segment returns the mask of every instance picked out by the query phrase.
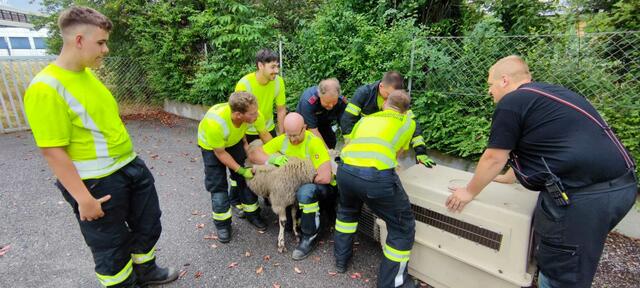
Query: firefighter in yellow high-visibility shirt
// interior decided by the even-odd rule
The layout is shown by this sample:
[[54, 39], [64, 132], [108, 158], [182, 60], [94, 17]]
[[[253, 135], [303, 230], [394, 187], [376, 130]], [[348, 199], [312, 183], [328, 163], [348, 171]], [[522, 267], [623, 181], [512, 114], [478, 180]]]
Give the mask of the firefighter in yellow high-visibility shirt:
[[254, 125], [260, 133], [261, 138], [265, 143], [272, 139], [270, 134], [265, 130], [264, 118], [258, 110], [255, 97], [249, 92], [233, 92], [229, 98], [228, 103], [221, 103], [210, 108], [200, 123], [198, 129], [198, 144], [201, 148], [203, 157], [205, 177], [205, 188], [211, 193], [212, 209], [212, 217], [218, 233], [218, 240], [223, 243], [231, 241], [231, 209], [228, 194], [227, 168], [229, 169], [231, 181], [235, 182], [240, 193], [240, 197], [247, 220], [259, 230], [264, 231], [267, 227], [260, 216], [257, 196], [247, 187], [245, 179], [253, 178], [252, 171], [248, 168], [243, 167], [247, 154], [248, 145], [245, 137], [245, 133], [250, 124]]
[[63, 46], [59, 57], [37, 74], [31, 82], [25, 94], [25, 109], [36, 143], [58, 180], [56, 184], [73, 209], [86, 243], [90, 248], [93, 256], [97, 278], [105, 287], [136, 287], [169, 282], [178, 278], [178, 272], [174, 269], [160, 268], [155, 261], [155, 246], [162, 231], [160, 219], [161, 213], [153, 177], [143, 161], [137, 157], [126, 129], [119, 116], [117, 103], [111, 93], [96, 77], [90, 68], [98, 67], [109, 50], [107, 44], [112, 25], [107, 17], [93, 9], [85, 7], [72, 7], [61, 12], [58, 22], [63, 41]]
[[296, 192], [296, 197], [302, 211], [301, 222], [302, 239], [292, 254], [293, 260], [301, 260], [310, 255], [318, 241], [318, 235], [320, 228], [320, 203], [326, 204], [323, 210], [329, 213], [334, 212], [335, 198], [336, 194], [335, 183], [332, 179], [331, 163], [328, 151], [322, 139], [307, 131], [303, 116], [294, 112], [287, 115], [284, 121], [285, 134], [279, 135], [256, 151], [255, 160], [259, 163], [267, 163], [279, 166], [286, 164], [289, 157], [293, 157], [310, 160], [317, 172], [313, 182], [302, 185]]
[[341, 151], [342, 162], [337, 170], [337, 182], [339, 189], [339, 203], [335, 228], [335, 243], [334, 250], [337, 272], [346, 273], [348, 262], [352, 255], [353, 234], [357, 231], [358, 220], [364, 202], [377, 216], [386, 222], [388, 233], [383, 250], [384, 256], [378, 273], [378, 287], [414, 287], [408, 275], [407, 268], [415, 232], [415, 221], [409, 200], [394, 169], [397, 165], [397, 151], [409, 149], [410, 142], [415, 129], [415, 121], [406, 112], [409, 108], [410, 98], [404, 90], [397, 90], [390, 93], [383, 106], [383, 110], [360, 119], [351, 132], [351, 140]]

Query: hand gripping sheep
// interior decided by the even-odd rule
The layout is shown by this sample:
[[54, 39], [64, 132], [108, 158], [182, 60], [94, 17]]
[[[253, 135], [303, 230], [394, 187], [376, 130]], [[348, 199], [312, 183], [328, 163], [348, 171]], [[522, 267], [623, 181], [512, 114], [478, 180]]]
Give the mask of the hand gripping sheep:
[[[284, 228], [286, 220], [286, 207], [290, 205], [294, 205], [292, 210], [292, 219], [296, 220], [296, 211], [298, 210], [296, 198], [296, 192], [301, 185], [313, 182], [316, 172], [311, 161], [307, 160], [301, 160], [294, 157], [290, 157], [288, 163], [278, 168], [270, 165], [258, 165], [254, 166], [255, 170], [254, 178], [246, 182], [249, 188], [258, 195], [270, 199], [272, 209], [279, 219], [279, 230], [277, 246], [280, 253], [286, 251], [284, 240]], [[294, 224], [294, 232], [297, 240], [298, 238], [298, 233]]]

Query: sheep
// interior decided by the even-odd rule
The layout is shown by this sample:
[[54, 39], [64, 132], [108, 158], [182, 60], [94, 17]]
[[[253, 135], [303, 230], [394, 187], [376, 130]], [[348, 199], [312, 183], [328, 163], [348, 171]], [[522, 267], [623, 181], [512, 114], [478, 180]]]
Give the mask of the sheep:
[[[290, 157], [288, 163], [278, 168], [270, 165], [258, 165], [254, 166], [255, 171], [253, 179], [247, 181], [248, 187], [256, 194], [270, 200], [272, 209], [279, 219], [279, 230], [277, 246], [280, 253], [286, 251], [284, 240], [284, 228], [286, 221], [286, 207], [293, 205], [297, 205], [296, 196], [296, 192], [301, 185], [313, 182], [316, 172], [310, 160], [301, 160], [294, 157]], [[292, 209], [292, 219], [296, 219], [297, 206], [293, 206], [296, 208]], [[297, 239], [299, 239], [296, 227], [293, 230]]]

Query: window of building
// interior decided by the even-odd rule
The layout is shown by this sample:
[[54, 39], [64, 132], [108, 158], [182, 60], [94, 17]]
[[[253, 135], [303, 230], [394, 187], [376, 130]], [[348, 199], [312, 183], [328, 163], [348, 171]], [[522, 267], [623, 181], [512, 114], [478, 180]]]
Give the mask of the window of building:
[[9, 37], [9, 40], [11, 44], [12, 49], [31, 49], [31, 46], [28, 37]]
[[46, 38], [42, 37], [35, 37], [33, 38], [35, 49], [47, 49], [46, 40]]
[[8, 45], [4, 37], [0, 37], [0, 49], [8, 49]]

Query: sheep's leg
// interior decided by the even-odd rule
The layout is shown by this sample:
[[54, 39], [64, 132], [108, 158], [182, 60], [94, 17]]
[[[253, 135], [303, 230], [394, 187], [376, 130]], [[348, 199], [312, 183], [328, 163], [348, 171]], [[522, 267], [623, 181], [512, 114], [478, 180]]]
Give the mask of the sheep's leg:
[[284, 235], [286, 220], [286, 209], [282, 209], [285, 210], [284, 213], [281, 213], [277, 216], [279, 216], [279, 225], [278, 244], [278, 252], [282, 253], [286, 251]]
[[298, 230], [298, 225], [297, 214], [298, 208], [296, 204], [294, 204], [291, 210], [292, 224], [294, 235], [295, 235], [296, 243], [299, 243], [300, 241], [300, 236]]

